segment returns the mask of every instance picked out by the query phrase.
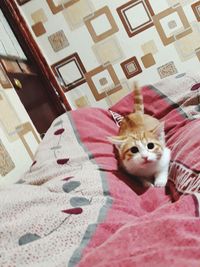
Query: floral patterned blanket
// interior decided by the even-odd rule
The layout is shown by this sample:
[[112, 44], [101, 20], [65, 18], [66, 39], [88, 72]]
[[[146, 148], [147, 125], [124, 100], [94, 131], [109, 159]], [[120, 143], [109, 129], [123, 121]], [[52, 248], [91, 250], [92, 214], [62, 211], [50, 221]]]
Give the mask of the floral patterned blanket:
[[[145, 189], [139, 182], [119, 170], [113, 146], [107, 141], [107, 136], [117, 134], [118, 128], [109, 111], [98, 108], [87, 108], [69, 112], [57, 118], [52, 124], [39, 147], [33, 163], [17, 184], [0, 187], [0, 267], [20, 267], [31, 266], [54, 267], [74, 266], [83, 267], [144, 266], [165, 267], [172, 266], [176, 267], [199, 266], [200, 254], [200, 236], [199, 197], [198, 190], [178, 197], [176, 202], [172, 201], [172, 191], [168, 192], [163, 188], [153, 188]], [[182, 128], [187, 126], [184, 116], [184, 123], [180, 118], [175, 125], [167, 123], [168, 141], [171, 148], [176, 141], [176, 126], [179, 121]], [[145, 99], [160, 99], [161, 91], [154, 87], [144, 87]], [[160, 108], [170, 113], [173, 109], [166, 106], [173, 104], [162, 97]], [[116, 106], [112, 109], [117, 112]], [[153, 112], [150, 107], [149, 113]]]

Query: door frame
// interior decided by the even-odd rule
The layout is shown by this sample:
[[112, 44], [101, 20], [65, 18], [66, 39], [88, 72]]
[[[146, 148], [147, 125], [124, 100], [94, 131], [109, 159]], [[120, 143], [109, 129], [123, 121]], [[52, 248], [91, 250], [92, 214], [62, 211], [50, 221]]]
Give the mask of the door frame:
[[0, 0], [0, 6], [3, 13], [15, 35], [18, 41], [21, 46], [24, 53], [27, 57], [36, 67], [38, 69], [42, 79], [44, 81], [47, 88], [47, 92], [60, 113], [61, 114], [71, 109], [70, 105], [66, 98], [64, 93], [61, 87], [57, 81], [51, 69], [41, 51], [39, 47], [33, 37], [24, 19], [19, 10], [15, 0]]

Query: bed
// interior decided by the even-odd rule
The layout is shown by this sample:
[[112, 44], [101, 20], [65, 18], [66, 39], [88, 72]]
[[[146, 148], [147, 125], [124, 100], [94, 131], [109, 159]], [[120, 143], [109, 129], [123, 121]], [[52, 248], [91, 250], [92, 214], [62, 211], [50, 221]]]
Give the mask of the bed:
[[172, 151], [168, 183], [166, 188], [145, 188], [134, 178], [119, 170], [115, 150], [106, 137], [117, 134], [119, 124], [124, 115], [132, 111], [133, 101], [131, 93], [107, 110], [99, 108], [87, 108], [68, 112], [55, 119], [47, 132], [36, 153], [34, 162], [16, 184], [0, 187], [0, 266], [9, 267], [37, 266], [44, 267], [50, 266], [107, 267], [146, 266], [163, 267], [173, 266], [177, 267], [200, 266], [200, 220], [199, 216], [200, 186], [200, 134], [200, 115], [199, 102], [200, 74], [181, 73], [142, 88], [145, 106], [145, 112], [165, 122], [166, 142]]

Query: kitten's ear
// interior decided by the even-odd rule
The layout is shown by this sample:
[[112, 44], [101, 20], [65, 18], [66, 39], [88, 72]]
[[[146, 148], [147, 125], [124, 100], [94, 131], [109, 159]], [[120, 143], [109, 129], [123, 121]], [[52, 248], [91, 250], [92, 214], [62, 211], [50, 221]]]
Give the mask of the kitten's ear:
[[107, 137], [108, 140], [118, 148], [125, 142], [126, 138], [127, 137], [121, 136], [111, 136]]
[[160, 122], [160, 124], [153, 129], [152, 132], [153, 133], [155, 134], [159, 141], [163, 143], [164, 145], [165, 143], [165, 137], [164, 126], [164, 122]]

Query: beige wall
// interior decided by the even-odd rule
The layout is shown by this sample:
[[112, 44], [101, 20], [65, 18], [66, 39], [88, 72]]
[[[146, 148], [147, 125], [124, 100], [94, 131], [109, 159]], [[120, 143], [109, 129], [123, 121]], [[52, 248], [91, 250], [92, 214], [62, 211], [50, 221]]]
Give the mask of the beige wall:
[[31, 0], [20, 6], [21, 12], [25, 18], [35, 39], [50, 65], [61, 82], [67, 98], [73, 108], [90, 105], [104, 107], [116, 102], [121, 97], [128, 92], [133, 79], [137, 79], [142, 85], [153, 82], [176, 73], [199, 68], [200, 54], [200, 27], [199, 23], [200, 17], [200, 1], [194, 0], [137, 0], [133, 1], [121, 0], [70, 0]]
[[1, 6], [0, 9], [0, 54], [1, 56], [5, 56], [16, 57], [22, 59], [26, 59], [26, 57], [20, 46], [17, 41], [17, 40], [10, 27], [4, 15], [1, 10]]

